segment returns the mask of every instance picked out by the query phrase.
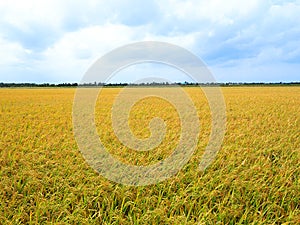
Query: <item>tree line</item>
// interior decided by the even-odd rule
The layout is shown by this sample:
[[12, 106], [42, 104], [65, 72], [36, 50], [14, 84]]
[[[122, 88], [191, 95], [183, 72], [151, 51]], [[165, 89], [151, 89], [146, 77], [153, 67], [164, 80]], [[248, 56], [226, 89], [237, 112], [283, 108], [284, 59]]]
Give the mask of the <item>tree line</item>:
[[200, 86], [255, 86], [267, 86], [265, 85], [272, 86], [299, 86], [300, 82], [267, 82], [269, 83], [263, 82], [229, 82], [219, 83], [221, 82], [215, 83], [196, 83], [190, 82], [184, 81], [186, 82], [176, 82], [172, 83], [166, 82], [162, 82], [140, 83], [103, 83], [99, 82], [85, 83], [61, 83], [57, 84], [49, 83], [8, 83], [0, 82], [0, 88], [11, 87], [79, 87], [88, 87], [99, 86], [112, 87], [135, 86]]

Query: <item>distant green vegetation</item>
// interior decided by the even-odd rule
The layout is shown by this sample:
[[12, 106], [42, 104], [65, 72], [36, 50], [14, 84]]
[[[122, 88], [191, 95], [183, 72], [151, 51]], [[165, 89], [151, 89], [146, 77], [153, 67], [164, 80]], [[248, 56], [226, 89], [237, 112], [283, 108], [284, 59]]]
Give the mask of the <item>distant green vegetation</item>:
[[3, 87], [66, 87], [87, 86], [106, 86], [110, 87], [127, 86], [172, 86], [176, 85], [183, 86], [196, 86], [200, 85], [205, 86], [256, 86], [300, 86], [300, 82], [286, 82], [288, 83], [282, 82], [265, 83], [261, 82], [259, 83], [255, 82], [250, 82], [246, 83], [242, 82], [234, 83], [236, 82], [214, 83], [203, 83], [181, 82], [177, 82], [171, 83], [165, 82], [161, 83], [157, 82], [147, 83], [137, 83], [139, 84], [133, 83], [96, 83], [98, 82], [80, 84], [78, 83], [61, 83], [57, 84], [45, 83], [2, 83], [4, 82], [0, 83], [0, 88]]

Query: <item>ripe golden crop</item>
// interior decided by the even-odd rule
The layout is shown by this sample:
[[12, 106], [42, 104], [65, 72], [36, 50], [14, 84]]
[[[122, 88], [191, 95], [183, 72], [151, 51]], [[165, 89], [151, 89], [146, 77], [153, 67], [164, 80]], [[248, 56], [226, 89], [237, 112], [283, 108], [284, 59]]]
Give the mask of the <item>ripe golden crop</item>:
[[[210, 110], [205, 97], [199, 88], [184, 88], [196, 106], [201, 128], [197, 148], [189, 162], [176, 176], [154, 185], [138, 187], [127, 186], [111, 182], [94, 171], [85, 161], [78, 148], [73, 134], [72, 117], [72, 106], [76, 89], [71, 88], [27, 89], [0, 89], [0, 224], [50, 223], [65, 224], [83, 223], [122, 224], [213, 224], [220, 223], [295, 224], [300, 222], [299, 180], [300, 176], [300, 87], [228, 87], [222, 89], [226, 103], [227, 125], [223, 145], [214, 162], [204, 172], [198, 171], [198, 165], [209, 139], [211, 124]], [[100, 140], [114, 157], [126, 163], [137, 165], [146, 165], [158, 162], [171, 154], [180, 137], [180, 120], [174, 107], [165, 100], [155, 97], [149, 97], [136, 103], [130, 113], [129, 126], [137, 138], [147, 138], [150, 134], [148, 126], [151, 119], [157, 117], [163, 118], [167, 126], [166, 135], [161, 144], [152, 151], [144, 152], [137, 152], [123, 145], [113, 133], [111, 117], [111, 107], [121, 88], [104, 88], [97, 101], [95, 121]]]

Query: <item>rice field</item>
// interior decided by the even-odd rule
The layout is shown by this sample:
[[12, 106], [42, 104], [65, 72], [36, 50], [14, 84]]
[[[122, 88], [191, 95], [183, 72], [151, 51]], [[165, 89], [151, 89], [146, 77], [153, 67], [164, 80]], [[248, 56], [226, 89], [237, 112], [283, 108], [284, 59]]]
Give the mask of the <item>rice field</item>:
[[[225, 99], [227, 116], [226, 131], [222, 147], [215, 160], [205, 171], [199, 171], [198, 166], [209, 139], [211, 124], [210, 110], [205, 97], [199, 88], [188, 87], [184, 89], [193, 101], [199, 117], [201, 130], [196, 150], [190, 160], [181, 171], [169, 179], [153, 185], [136, 187], [115, 183], [101, 176], [88, 165], [80, 152], [73, 134], [72, 111], [75, 88], [56, 88], [0, 89], [0, 224], [300, 224], [300, 87], [223, 87], [222, 91]], [[135, 104], [130, 114], [129, 125], [136, 136], [140, 138], [149, 137], [148, 122], [154, 117], [163, 118], [167, 125], [166, 135], [161, 144], [152, 151], [138, 152], [123, 145], [113, 133], [111, 117], [111, 107], [121, 88], [104, 88], [97, 101], [95, 123], [101, 141], [112, 155], [119, 160], [134, 165], [146, 165], [158, 162], [171, 154], [180, 137], [180, 121], [174, 107], [166, 101], [155, 97], [146, 98]]]

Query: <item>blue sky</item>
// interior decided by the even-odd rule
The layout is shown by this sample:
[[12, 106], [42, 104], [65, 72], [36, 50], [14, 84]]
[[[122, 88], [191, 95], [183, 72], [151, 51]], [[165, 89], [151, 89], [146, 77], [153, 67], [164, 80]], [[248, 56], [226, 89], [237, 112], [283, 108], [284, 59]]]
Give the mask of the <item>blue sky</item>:
[[[8, 1], [0, 0], [0, 82], [35, 82], [42, 83], [79, 82], [86, 71], [96, 60], [106, 53], [120, 46], [139, 41], [163, 41], [178, 45], [187, 49], [202, 59], [212, 72], [218, 82], [281, 82], [300, 81], [300, 1], [260, 0], [243, 1], [237, 0], [190, 0], [186, 1], [172, 0], [149, 1], [127, 0], [95, 1], [61, 1], [57, 0], [49, 1], [28, 0], [24, 1]], [[133, 81], [140, 73], [149, 74], [158, 73], [168, 76], [175, 72], [171, 68], [144, 66], [138, 65], [119, 73], [120, 81]], [[180, 80], [186, 79], [176, 74], [174, 80]]]

